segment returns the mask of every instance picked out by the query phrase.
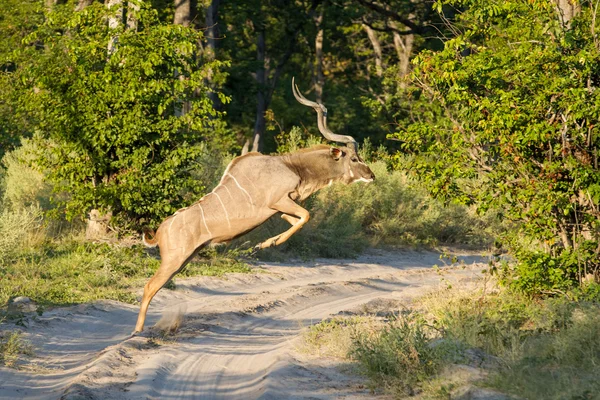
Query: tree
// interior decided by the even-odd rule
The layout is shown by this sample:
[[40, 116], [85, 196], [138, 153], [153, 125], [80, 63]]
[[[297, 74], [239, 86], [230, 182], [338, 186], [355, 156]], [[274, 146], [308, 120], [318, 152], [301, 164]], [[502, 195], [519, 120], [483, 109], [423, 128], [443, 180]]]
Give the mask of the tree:
[[[191, 170], [204, 145], [227, 146], [228, 140], [220, 115], [212, 107], [206, 95], [204, 81], [208, 68], [215, 74], [223, 64], [217, 61], [197, 66], [197, 46], [203, 35], [194, 29], [160, 22], [155, 11], [142, 2], [128, 1], [124, 18], [132, 23], [114, 25], [114, 29], [106, 29], [107, 17], [114, 15], [114, 9], [108, 10], [101, 4], [93, 3], [78, 13], [69, 5], [57, 5], [36, 32], [28, 37], [29, 42], [44, 42], [44, 49], [32, 49], [37, 61], [24, 72], [23, 78], [27, 85], [26, 111], [33, 120], [37, 131], [36, 139], [49, 144], [38, 160], [58, 189], [69, 193], [66, 208], [68, 216], [75, 217], [90, 209], [111, 210], [113, 214], [134, 222], [157, 220], [175, 211], [186, 201], [197, 198], [203, 190], [202, 183], [192, 179]], [[189, 113], [177, 117], [175, 112], [185, 101], [190, 104]]]
[[600, 81], [600, 49], [596, 36], [596, 8], [588, 3], [565, 24], [563, 14], [553, 1], [502, 1], [450, 0], [435, 3], [440, 13], [445, 5], [464, 9], [454, 24], [456, 35], [445, 42], [443, 51], [424, 51], [417, 58], [413, 75], [415, 87], [413, 113], [419, 112], [420, 119], [401, 127], [397, 137], [403, 141], [405, 151], [416, 155], [410, 169], [428, 184], [434, 195], [478, 205], [481, 210], [492, 208], [499, 210], [501, 217], [516, 222], [520, 235], [504, 238], [519, 260], [515, 284], [525, 290], [558, 289], [580, 280], [587, 274], [597, 274], [600, 266], [600, 171], [598, 167], [600, 92], [596, 87]]
[[[38, 1], [5, 0], [0, 8], [0, 31], [2, 38], [0, 42], [0, 157], [18, 143], [21, 137], [30, 134], [32, 128], [29, 119], [20, 112], [21, 92], [22, 85], [20, 72], [32, 61], [22, 51], [29, 46], [23, 43], [23, 39], [37, 28], [42, 23], [44, 18], [43, 13], [45, 5]], [[39, 44], [31, 43], [32, 47]]]

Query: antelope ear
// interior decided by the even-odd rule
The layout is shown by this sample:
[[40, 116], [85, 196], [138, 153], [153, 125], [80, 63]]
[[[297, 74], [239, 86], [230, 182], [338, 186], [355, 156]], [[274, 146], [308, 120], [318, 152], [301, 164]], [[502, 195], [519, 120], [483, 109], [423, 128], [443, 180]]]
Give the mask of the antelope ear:
[[337, 148], [333, 147], [331, 148], [330, 149], [330, 154], [334, 160], [338, 160], [346, 154], [341, 150]]

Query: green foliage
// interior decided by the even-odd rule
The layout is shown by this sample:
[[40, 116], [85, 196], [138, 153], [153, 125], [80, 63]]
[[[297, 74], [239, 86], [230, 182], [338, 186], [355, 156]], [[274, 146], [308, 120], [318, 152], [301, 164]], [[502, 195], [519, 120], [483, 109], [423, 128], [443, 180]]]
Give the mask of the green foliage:
[[0, 265], [0, 271], [3, 277], [0, 281], [0, 304], [6, 304], [11, 297], [26, 296], [41, 305], [65, 305], [102, 299], [112, 299], [132, 303], [136, 301], [132, 290], [139, 288], [144, 280], [150, 277], [158, 267], [160, 261], [149, 256], [140, 248], [115, 247], [106, 244], [100, 245], [82, 242], [78, 240], [68, 240], [63, 242], [43, 243], [37, 246], [29, 246], [14, 255], [11, 262]]
[[408, 314], [397, 317], [378, 331], [370, 334], [363, 332], [356, 336], [351, 353], [352, 358], [358, 361], [362, 370], [372, 381], [376, 386], [383, 387], [399, 394], [412, 395], [416, 386], [436, 373], [440, 366], [440, 360], [435, 347], [430, 344], [432, 336], [417, 314]]
[[203, 152], [202, 142], [210, 142], [214, 149], [228, 144], [220, 114], [213, 110], [204, 79], [212, 73], [218, 83], [220, 62], [198, 59], [198, 43], [202, 38], [202, 32], [180, 26], [161, 23], [157, 18], [156, 12], [143, 3], [134, 16], [138, 28], [125, 28], [121, 22], [116, 29], [105, 29], [110, 12], [101, 4], [95, 3], [80, 12], [74, 12], [71, 4], [55, 7], [39, 28], [25, 39], [30, 43], [43, 42], [43, 49], [30, 48], [24, 49], [36, 60], [20, 73], [27, 91], [24, 106], [39, 132], [33, 139], [40, 144], [38, 163], [48, 171], [48, 177], [60, 191], [67, 191], [70, 195], [66, 202], [67, 217], [77, 216], [92, 208], [112, 210], [113, 214], [136, 220], [143, 218], [156, 221], [178, 209], [187, 197], [197, 198], [205, 188], [189, 173], [193, 163]]
[[[415, 60], [414, 83], [415, 112], [422, 112], [423, 119], [401, 129], [404, 150], [417, 155], [409, 167], [436, 196], [476, 205], [480, 210], [497, 209], [501, 217], [517, 223], [518, 236], [504, 239], [519, 258], [518, 276], [526, 280], [516, 285], [530, 291], [572, 284], [600, 267], [598, 240], [598, 202], [597, 189], [600, 185], [597, 152], [600, 142], [596, 121], [600, 116], [600, 93], [594, 87], [600, 79], [600, 53], [594, 33], [597, 24], [594, 7], [584, 7], [568, 26], [561, 21], [554, 1], [523, 2], [519, 1], [451, 1], [436, 3], [465, 9], [456, 22], [456, 35], [446, 41], [443, 51], [423, 51]], [[538, 243], [534, 253], [522, 251], [519, 244], [523, 239]]]
[[16, 256], [22, 247], [25, 247], [44, 238], [43, 221], [43, 212], [36, 204], [28, 207], [20, 208], [13, 210], [5, 209], [0, 212], [0, 263], [10, 263]]
[[0, 42], [0, 159], [4, 156], [5, 152], [17, 145], [21, 137], [28, 134], [32, 126], [30, 120], [20, 107], [22, 99], [21, 80], [18, 72], [21, 65], [30, 63], [31, 59], [22, 52], [28, 45], [22, 41], [27, 35], [36, 30], [39, 25], [43, 23], [43, 2], [36, 0], [4, 0], [0, 9], [0, 34], [3, 38]]
[[41, 207], [42, 209], [47, 210], [51, 208], [50, 200], [52, 189], [51, 185], [43, 181], [45, 177], [43, 173], [36, 169], [33, 165], [36, 155], [40, 150], [38, 144], [29, 139], [23, 139], [20, 146], [11, 152], [6, 153], [2, 159], [2, 166], [6, 168], [4, 175], [2, 203], [4, 208], [15, 210], [35, 206]]
[[518, 260], [514, 265], [504, 264], [501, 274], [502, 282], [522, 291], [529, 293], [542, 293], [549, 290], [556, 290], [560, 291], [570, 288], [577, 279], [581, 265], [577, 264], [577, 255], [570, 251], [563, 251], [556, 257], [540, 251], [536, 252], [523, 251], [518, 253]]
[[562, 399], [593, 398], [592, 393], [597, 393], [598, 385], [596, 377], [599, 371], [600, 341], [595, 333], [600, 327], [598, 303], [575, 302], [563, 297], [534, 300], [517, 292], [505, 291], [474, 296], [472, 292], [456, 294], [448, 291], [431, 295], [423, 302], [433, 323], [446, 339], [458, 342], [467, 348], [483, 349], [487, 354], [496, 355], [496, 366], [485, 383], [506, 393], [525, 398]]
[[[323, 189], [307, 200], [305, 206], [311, 214], [311, 220], [284, 245], [260, 251], [259, 256], [275, 259], [283, 259], [282, 250], [306, 257], [318, 256], [339, 258], [356, 256], [368, 246], [376, 244], [385, 245], [432, 246], [440, 244], [456, 244], [477, 247], [489, 245], [493, 242], [493, 235], [500, 229], [465, 206], [455, 204], [445, 205], [439, 201], [431, 198], [423, 187], [401, 171], [388, 171], [384, 162], [377, 161], [369, 164], [376, 176], [374, 183], [364, 184], [358, 183], [349, 185], [337, 184]], [[288, 229], [287, 223], [274, 219], [254, 233], [243, 237], [243, 241], [254, 243]]]

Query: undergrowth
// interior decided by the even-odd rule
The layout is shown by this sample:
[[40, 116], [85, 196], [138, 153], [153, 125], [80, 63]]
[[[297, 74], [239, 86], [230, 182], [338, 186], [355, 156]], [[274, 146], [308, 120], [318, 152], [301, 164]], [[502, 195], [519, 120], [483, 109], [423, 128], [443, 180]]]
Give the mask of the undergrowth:
[[[32, 247], [27, 247], [12, 255], [10, 259], [0, 264], [0, 306], [6, 307], [10, 299], [19, 296], [25, 296], [42, 306], [61, 306], [104, 299], [111, 299], [131, 303], [136, 303], [136, 293], [154, 273], [160, 265], [160, 260], [140, 245], [130, 247], [112, 244], [100, 244], [87, 242], [77, 237], [62, 240], [46, 241]], [[232, 272], [246, 273], [251, 271], [248, 265], [231, 255], [218, 253], [212, 249], [202, 254], [203, 258], [198, 258], [191, 262], [180, 276], [220, 276]], [[173, 289], [173, 282], [166, 286]]]
[[596, 302], [571, 300], [566, 297], [533, 298], [514, 292], [503, 290], [493, 294], [477, 296], [465, 294], [432, 306], [435, 302], [427, 301], [435, 323], [444, 333], [444, 337], [464, 344], [468, 347], [481, 349], [499, 360], [499, 367], [490, 374], [486, 384], [503, 392], [531, 399], [591, 399], [596, 397], [600, 387], [597, 377], [600, 372], [600, 336], [596, 335], [600, 327], [600, 305]]
[[[377, 179], [369, 184], [357, 183], [346, 185], [338, 183], [321, 190], [308, 199], [303, 206], [311, 213], [311, 220], [283, 245], [263, 250], [257, 255], [268, 259], [281, 260], [288, 258], [290, 254], [302, 257], [328, 257], [332, 258], [355, 257], [368, 247], [381, 246], [431, 247], [442, 244], [450, 244], [481, 248], [491, 245], [497, 225], [492, 220], [491, 216], [478, 216], [474, 209], [454, 204], [445, 205], [429, 196], [423, 188], [401, 171], [388, 171], [383, 161], [369, 163]], [[240, 241], [256, 243], [289, 229], [289, 224], [278, 218], [273, 218], [254, 232], [243, 237]]]
[[593, 301], [578, 301], [564, 296], [558, 297], [533, 298], [507, 290], [499, 290], [495, 286], [492, 290], [467, 291], [450, 288], [427, 295], [416, 303], [411, 311], [396, 311], [395, 316], [383, 318], [372, 315], [340, 317], [324, 321], [309, 328], [304, 335], [304, 350], [312, 353], [354, 363], [356, 369], [368, 378], [372, 389], [401, 397], [418, 394], [423, 398], [454, 398], [462, 387], [473, 384], [469, 369], [487, 369], [487, 375], [477, 383], [507, 394], [529, 399], [596, 399], [600, 390], [600, 383], [597, 378], [600, 371], [600, 303]]

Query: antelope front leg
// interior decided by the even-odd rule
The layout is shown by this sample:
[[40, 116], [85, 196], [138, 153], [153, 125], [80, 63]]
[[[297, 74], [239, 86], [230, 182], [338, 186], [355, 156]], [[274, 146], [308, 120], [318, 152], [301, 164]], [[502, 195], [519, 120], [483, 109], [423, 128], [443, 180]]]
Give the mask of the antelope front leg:
[[298, 223], [300, 219], [287, 214], [282, 214], [281, 217], [283, 219], [289, 223], [293, 226], [297, 224]]
[[[283, 213], [282, 218], [291, 224], [292, 224], [292, 227], [283, 233], [268, 239], [256, 246], [258, 248], [265, 248], [281, 244], [285, 242], [305, 224], [310, 219], [310, 215], [307, 210], [306, 210], [289, 198], [284, 198], [273, 205], [271, 208]], [[300, 217], [299, 219], [295, 217], [294, 216]]]

